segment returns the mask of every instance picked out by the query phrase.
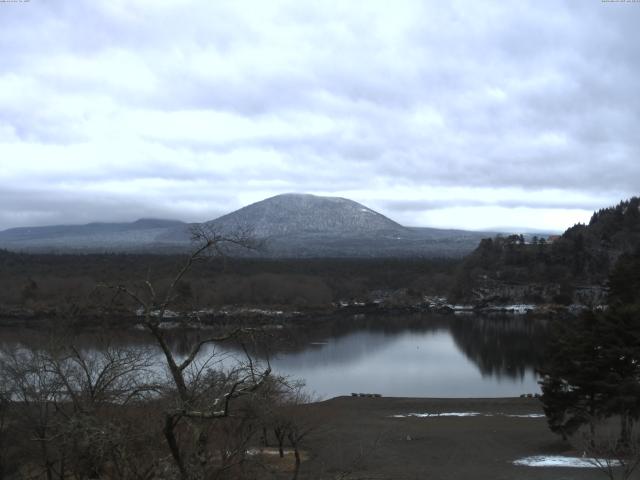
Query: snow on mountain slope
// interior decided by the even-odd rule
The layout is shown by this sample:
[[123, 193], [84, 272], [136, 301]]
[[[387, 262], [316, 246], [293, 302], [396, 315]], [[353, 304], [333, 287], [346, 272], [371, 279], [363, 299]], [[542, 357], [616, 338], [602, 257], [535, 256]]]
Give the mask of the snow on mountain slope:
[[384, 216], [354, 201], [337, 197], [324, 197], [305, 194], [282, 194], [247, 206], [210, 222], [211, 227], [227, 230], [236, 228], [249, 227], [257, 237], [265, 238], [303, 233], [352, 234], [385, 231], [405, 231], [404, 227]]
[[[264, 250], [253, 254], [272, 257], [365, 257], [388, 256], [461, 256], [473, 250], [486, 233], [405, 227], [361, 204], [345, 198], [318, 196], [292, 193], [275, 196], [247, 206], [211, 221], [207, 222], [215, 231], [229, 234], [239, 230], [250, 232], [253, 237], [266, 240]], [[14, 228], [0, 232], [0, 248], [24, 251], [91, 252], [161, 252], [170, 253], [183, 252], [192, 248], [189, 231], [190, 224], [170, 220], [142, 219], [131, 223], [94, 223], [82, 225]]]

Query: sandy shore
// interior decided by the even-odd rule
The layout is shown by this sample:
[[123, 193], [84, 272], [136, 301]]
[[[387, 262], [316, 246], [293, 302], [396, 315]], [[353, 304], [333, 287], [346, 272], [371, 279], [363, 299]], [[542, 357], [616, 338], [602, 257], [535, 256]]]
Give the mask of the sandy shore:
[[589, 468], [542, 467], [517, 466], [512, 462], [526, 457], [556, 455], [579, 457], [581, 453], [549, 431], [538, 399], [521, 398], [471, 399], [368, 398], [338, 397], [330, 400], [304, 406], [305, 416], [312, 419], [313, 429], [304, 443], [310, 458], [303, 465], [301, 478], [388, 479], [440, 479], [463, 480], [493, 479], [526, 480], [531, 479], [582, 480], [606, 478], [600, 470]]

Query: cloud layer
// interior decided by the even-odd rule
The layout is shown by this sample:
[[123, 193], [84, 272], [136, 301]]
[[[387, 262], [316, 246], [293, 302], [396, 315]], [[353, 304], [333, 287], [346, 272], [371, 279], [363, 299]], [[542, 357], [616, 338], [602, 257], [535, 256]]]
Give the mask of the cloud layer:
[[0, 228], [25, 225], [135, 219], [146, 215], [203, 221], [271, 195], [293, 191], [348, 196], [407, 224], [470, 228], [519, 227], [558, 229], [588, 218], [591, 211], [640, 192], [639, 80], [640, 76], [640, 4], [631, 2], [444, 2], [210, 1], [34, 0], [0, 6]]

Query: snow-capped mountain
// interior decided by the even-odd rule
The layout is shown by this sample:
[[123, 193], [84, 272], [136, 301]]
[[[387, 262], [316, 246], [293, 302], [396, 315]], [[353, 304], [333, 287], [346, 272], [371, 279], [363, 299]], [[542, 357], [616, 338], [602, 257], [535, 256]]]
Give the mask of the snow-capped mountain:
[[[361, 204], [345, 198], [327, 197], [293, 193], [275, 196], [250, 205], [205, 223], [217, 232], [232, 233], [239, 230], [251, 232], [254, 237], [264, 240], [264, 249], [252, 255], [275, 257], [346, 257], [405, 256], [460, 256], [472, 251], [487, 233], [405, 227]], [[176, 252], [191, 249], [189, 229], [191, 224], [170, 220], [142, 219], [131, 223], [94, 223], [82, 225], [14, 228], [0, 232], [0, 248], [23, 251], [94, 252]]]
[[345, 234], [386, 231], [402, 231], [406, 229], [401, 225], [355, 201], [337, 197], [325, 197], [306, 194], [284, 194], [269, 198], [247, 206], [210, 222], [213, 227], [226, 230], [238, 227], [249, 226], [257, 237], [265, 238], [305, 233]]

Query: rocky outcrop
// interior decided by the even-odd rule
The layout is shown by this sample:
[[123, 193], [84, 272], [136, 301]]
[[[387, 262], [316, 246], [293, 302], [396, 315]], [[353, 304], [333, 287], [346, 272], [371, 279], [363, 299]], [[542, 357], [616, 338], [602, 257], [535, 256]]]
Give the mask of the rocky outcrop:
[[479, 305], [519, 304], [523, 303], [538, 304], [577, 304], [592, 308], [606, 304], [608, 290], [606, 286], [600, 285], [586, 285], [574, 286], [564, 285], [556, 282], [546, 283], [514, 283], [502, 282], [486, 278], [477, 280], [477, 285], [471, 292], [468, 302]]

